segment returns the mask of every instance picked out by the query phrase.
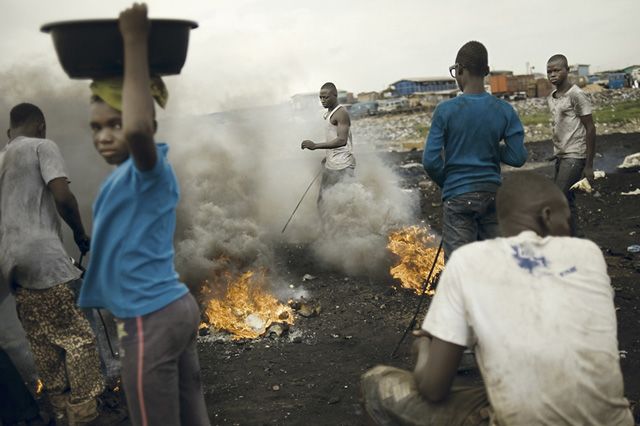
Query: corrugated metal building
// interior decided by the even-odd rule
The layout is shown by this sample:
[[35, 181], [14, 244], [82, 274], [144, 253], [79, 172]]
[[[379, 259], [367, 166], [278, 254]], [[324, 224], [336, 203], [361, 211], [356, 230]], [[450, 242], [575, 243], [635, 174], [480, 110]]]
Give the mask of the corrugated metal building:
[[433, 78], [410, 78], [402, 79], [391, 84], [393, 95], [397, 97], [410, 95], [417, 92], [431, 92], [449, 90], [453, 90], [457, 88], [457, 83], [452, 77], [435, 77]]

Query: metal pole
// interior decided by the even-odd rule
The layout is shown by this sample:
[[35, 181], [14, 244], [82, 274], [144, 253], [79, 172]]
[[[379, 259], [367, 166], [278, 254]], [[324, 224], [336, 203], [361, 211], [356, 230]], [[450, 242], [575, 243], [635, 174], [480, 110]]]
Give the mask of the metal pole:
[[[108, 330], [107, 325], [99, 308], [94, 308], [98, 315], [103, 327], [105, 336], [111, 353], [114, 358], [116, 358], [120, 355], [114, 351], [110, 336]], [[78, 262], [78, 266], [82, 273], [81, 277], [84, 277], [85, 269], [82, 265], [82, 263], [85, 253], [81, 253]]]
[[281, 232], [282, 233], [284, 233], [288, 225], [292, 219], [297, 210], [301, 204], [306, 195], [313, 184], [321, 174], [323, 170], [322, 167], [320, 170], [313, 179], [308, 186], [304, 192], [302, 196], [284, 226]]
[[423, 284], [422, 290], [416, 310], [411, 321], [405, 330], [401, 338], [397, 344], [391, 355], [391, 359], [394, 359], [396, 357], [396, 353], [407, 335], [415, 326], [417, 317], [420, 312], [422, 304], [425, 298], [426, 293], [429, 281], [430, 280], [442, 248], [443, 243], [443, 239], [441, 237], [437, 252], [428, 275]]

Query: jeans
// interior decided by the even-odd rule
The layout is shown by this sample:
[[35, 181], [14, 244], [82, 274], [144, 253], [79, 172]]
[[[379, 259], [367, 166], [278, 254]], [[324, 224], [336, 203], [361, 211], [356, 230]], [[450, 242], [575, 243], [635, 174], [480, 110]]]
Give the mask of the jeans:
[[571, 223], [570, 221], [572, 235], [575, 235], [576, 227], [575, 193], [569, 188], [574, 184], [580, 180], [586, 164], [586, 159], [563, 158], [559, 157], [556, 158], [554, 180], [556, 184], [564, 193], [568, 201], [571, 213]]
[[494, 238], [499, 235], [499, 230], [496, 211], [495, 192], [469, 192], [447, 199], [443, 204], [443, 246], [446, 260], [450, 257], [454, 250], [470, 242]]

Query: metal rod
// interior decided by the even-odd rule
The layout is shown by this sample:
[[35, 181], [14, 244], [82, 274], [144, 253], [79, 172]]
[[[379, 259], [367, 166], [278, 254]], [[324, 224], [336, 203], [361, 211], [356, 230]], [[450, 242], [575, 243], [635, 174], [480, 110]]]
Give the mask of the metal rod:
[[420, 312], [423, 301], [424, 301], [427, 290], [428, 284], [430, 280], [442, 248], [443, 243], [443, 239], [441, 237], [437, 252], [428, 275], [424, 282], [422, 287], [422, 291], [419, 298], [419, 302], [417, 306], [416, 310], [411, 321], [405, 330], [401, 338], [397, 344], [391, 355], [391, 359], [394, 359], [396, 357], [396, 353], [409, 332], [415, 327], [417, 317]]
[[320, 170], [313, 179], [310, 183], [297, 204], [286, 223], [285, 224], [281, 232], [282, 233], [284, 233], [288, 225], [292, 219], [297, 210], [301, 204], [306, 195], [313, 184], [321, 174], [323, 170], [322, 167]]
[[97, 312], [104, 329], [105, 334], [108, 345], [109, 348], [111, 353], [114, 358], [118, 358], [119, 357], [118, 353], [114, 351], [107, 327], [107, 325], [99, 308], [95, 308], [96, 313]]
[[[99, 308], [94, 308], [98, 315], [102, 324], [107, 342], [108, 346], [113, 357], [116, 358], [120, 355], [114, 351], [110, 336], [108, 330], [106, 323], [101, 312]], [[81, 277], [84, 277], [85, 269], [82, 265], [82, 263], [85, 253], [81, 253], [78, 262], [78, 266], [82, 273]]]

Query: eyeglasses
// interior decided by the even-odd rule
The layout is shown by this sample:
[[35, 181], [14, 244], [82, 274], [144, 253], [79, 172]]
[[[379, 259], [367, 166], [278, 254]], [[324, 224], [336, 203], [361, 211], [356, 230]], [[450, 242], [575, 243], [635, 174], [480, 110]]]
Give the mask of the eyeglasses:
[[451, 76], [451, 77], [456, 78], [459, 68], [461, 68], [460, 64], [459, 63], [455, 63], [455, 64], [449, 67], [449, 72]]

